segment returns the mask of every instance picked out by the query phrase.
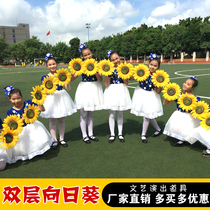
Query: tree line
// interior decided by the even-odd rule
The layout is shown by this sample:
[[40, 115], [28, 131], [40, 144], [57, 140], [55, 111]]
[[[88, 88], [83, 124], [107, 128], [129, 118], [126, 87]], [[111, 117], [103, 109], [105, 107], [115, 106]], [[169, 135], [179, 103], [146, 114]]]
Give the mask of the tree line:
[[[149, 55], [150, 53], [163, 54], [166, 59], [171, 56], [180, 57], [180, 53], [185, 52], [190, 58], [193, 52], [197, 52], [197, 57], [205, 57], [206, 51], [210, 51], [210, 15], [204, 18], [200, 17], [190, 18], [179, 20], [179, 24], [166, 24], [163, 28], [162, 26], [152, 27], [154, 26], [149, 27], [145, 24], [142, 24], [139, 28], [134, 27], [126, 32], [108, 36], [109, 37], [104, 37], [100, 40], [91, 40], [85, 43], [90, 48], [93, 53], [93, 57], [99, 60], [106, 58], [106, 54], [110, 49], [119, 53], [119, 54], [127, 59], [132, 55], [134, 59], [138, 56]], [[8, 45], [0, 36], [0, 63], [2, 63], [6, 60], [14, 59], [15, 60], [26, 60], [33, 61], [34, 58], [44, 58], [47, 52], [51, 52], [56, 57], [58, 62], [68, 63], [72, 58], [81, 57], [78, 49], [80, 42], [80, 38], [74, 38], [69, 41], [69, 45], [63, 42], [58, 42], [53, 46], [48, 43], [41, 42], [36, 36], [32, 36], [32, 38], [26, 39], [22, 42], [10, 45]]]

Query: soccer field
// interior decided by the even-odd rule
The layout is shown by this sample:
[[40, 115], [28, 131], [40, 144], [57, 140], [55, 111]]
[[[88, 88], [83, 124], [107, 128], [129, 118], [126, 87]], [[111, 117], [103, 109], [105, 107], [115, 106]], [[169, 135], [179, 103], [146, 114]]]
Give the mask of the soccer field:
[[[176, 140], [163, 134], [155, 138], [149, 136], [154, 133], [154, 129], [150, 124], [147, 134], [148, 144], [143, 144], [140, 138], [142, 123], [142, 117], [138, 117], [130, 113], [130, 111], [124, 111], [123, 135], [125, 136], [125, 143], [121, 143], [117, 138], [113, 144], [108, 143], [109, 134], [108, 116], [109, 110], [94, 111], [94, 133], [98, 138], [100, 142], [92, 142], [88, 145], [83, 142], [79, 122], [80, 113], [78, 109], [77, 113], [65, 118], [66, 125], [65, 136], [65, 141], [69, 142], [67, 148], [60, 146], [55, 150], [49, 150], [42, 155], [26, 161], [19, 161], [11, 165], [7, 165], [4, 171], [0, 171], [0, 178], [210, 178], [209, 168], [210, 166], [210, 158], [206, 158], [202, 156], [202, 150], [207, 149], [197, 141], [194, 145], [187, 144], [182, 147], [174, 147]], [[0, 75], [1, 79], [0, 88], [1, 93], [0, 104], [0, 118], [3, 120], [6, 116], [7, 111], [13, 106], [5, 95], [3, 90], [5, 86], [9, 85], [21, 89], [23, 96], [23, 102], [31, 98], [32, 87], [41, 84], [41, 77], [49, 72], [46, 67], [6, 67], [0, 69]], [[210, 64], [162, 64], [160, 69], [165, 70], [170, 76], [171, 82], [176, 82], [182, 87], [183, 82], [190, 76], [195, 75], [198, 79], [198, 87], [194, 90], [194, 94], [209, 104], [210, 102], [210, 93], [208, 88], [210, 88]], [[171, 104], [163, 107], [164, 115], [156, 119], [160, 127], [163, 129], [167, 121], [176, 108], [175, 102]], [[80, 76], [76, 80], [71, 83], [71, 90], [69, 93], [73, 101], [77, 86], [81, 80]], [[139, 84], [135, 81], [129, 81], [128, 87], [132, 98], [135, 87]], [[38, 119], [49, 129], [49, 120], [39, 117]], [[68, 66], [59, 66], [59, 68], [65, 68]], [[103, 89], [106, 89], [102, 81]], [[116, 126], [116, 135], [117, 133], [117, 124]]]

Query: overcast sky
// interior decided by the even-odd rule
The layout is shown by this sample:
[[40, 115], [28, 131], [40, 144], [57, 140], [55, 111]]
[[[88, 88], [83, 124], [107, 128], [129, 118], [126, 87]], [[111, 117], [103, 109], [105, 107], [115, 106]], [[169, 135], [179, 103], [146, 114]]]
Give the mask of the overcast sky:
[[[183, 0], [178, 1], [168, 0], [115, 0], [111, 1], [105, 0], [57, 0], [53, 1], [45, 0], [0, 0], [0, 26], [15, 26], [19, 23], [28, 23], [30, 26], [30, 36], [37, 36], [39, 40], [45, 43], [49, 42], [53, 45], [60, 41], [65, 42], [68, 44], [70, 39], [77, 37], [81, 40], [81, 43], [88, 41], [88, 30], [85, 24], [87, 23], [91, 23], [89, 31], [89, 39], [92, 40], [98, 39], [119, 33], [122, 33], [132, 28], [133, 26], [138, 27], [142, 24], [145, 24], [156, 27], [157, 25], [174, 24], [178, 23], [180, 19], [185, 19], [189, 17], [205, 17], [210, 15], [210, 0]], [[45, 36], [49, 29], [51, 33], [49, 36]]]

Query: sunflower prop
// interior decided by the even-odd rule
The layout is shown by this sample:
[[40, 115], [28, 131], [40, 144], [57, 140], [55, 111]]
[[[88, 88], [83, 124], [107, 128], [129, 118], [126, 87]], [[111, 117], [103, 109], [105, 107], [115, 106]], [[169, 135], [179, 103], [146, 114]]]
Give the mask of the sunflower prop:
[[0, 147], [4, 147], [7, 151], [8, 150], [12, 148], [17, 144], [19, 137], [16, 133], [15, 131], [8, 129], [10, 128], [6, 128], [1, 132], [0, 139]]
[[113, 74], [115, 67], [114, 69], [114, 65], [113, 62], [112, 62], [108, 60], [104, 59], [105, 60], [101, 60], [98, 65], [98, 71], [103, 75], [108, 76]]
[[123, 79], [129, 79], [133, 74], [133, 65], [129, 63], [126, 63], [126, 60], [125, 62], [120, 64], [120, 66], [119, 64], [117, 68], [118, 74], [118, 76]]
[[193, 95], [189, 95], [188, 93], [183, 93], [180, 97], [179, 96], [178, 103], [183, 110], [190, 111], [196, 106], [196, 102], [197, 100], [195, 96]]
[[32, 87], [33, 91], [30, 93], [33, 95], [31, 95], [33, 99], [32, 98], [32, 102], [37, 103], [35, 104], [42, 105], [45, 101], [47, 96], [45, 92], [43, 90], [42, 86], [36, 86], [34, 87], [36, 88]]
[[70, 82], [71, 78], [71, 74], [67, 69], [61, 68], [63, 69], [59, 69], [54, 75], [55, 75], [55, 79], [54, 77], [56, 83], [62, 86], [66, 85]]
[[200, 126], [205, 129], [208, 130], [210, 129], [210, 113], [206, 113], [206, 115], [205, 113], [200, 123]]
[[53, 76], [47, 76], [47, 78], [46, 76], [42, 82], [42, 85], [44, 89], [44, 92], [48, 94], [51, 94], [55, 92], [57, 87]]
[[142, 64], [140, 64], [136, 66], [133, 68], [133, 76], [135, 80], [139, 81], [143, 81], [147, 79], [149, 77], [150, 73], [149, 69], [146, 65]]
[[163, 87], [168, 84], [168, 83], [170, 79], [169, 80], [169, 75], [163, 70], [157, 70], [154, 74], [153, 72], [152, 79], [152, 83], [157, 87]]
[[196, 102], [195, 106], [192, 111], [191, 113], [193, 117], [198, 119], [202, 120], [202, 119], [204, 115], [205, 114], [209, 112], [209, 107], [207, 103], [203, 101], [199, 101], [197, 102]]
[[76, 74], [76, 76], [80, 76], [83, 72], [84, 74], [84, 61], [83, 63], [82, 59], [78, 58], [76, 58], [72, 59], [69, 63], [69, 67], [68, 67], [70, 70], [72, 74]]
[[178, 99], [179, 96], [181, 92], [180, 86], [178, 84], [174, 83], [169, 83], [163, 88], [162, 93], [163, 91], [163, 96], [166, 100], [170, 101], [174, 101], [174, 100]]
[[4, 120], [4, 123], [2, 124], [3, 128], [4, 129], [8, 129], [14, 131], [15, 134], [17, 135], [22, 131], [23, 127], [23, 121], [19, 116], [15, 115], [11, 115], [7, 116]]
[[84, 62], [84, 68], [85, 72], [84, 72], [87, 76], [91, 76], [97, 73], [98, 69], [98, 65], [96, 61], [94, 61], [96, 60], [92, 58], [90, 59], [86, 59]]
[[31, 105], [29, 104], [28, 108], [26, 108], [24, 109], [23, 118], [26, 124], [27, 123], [31, 123], [31, 124], [35, 122], [37, 119], [39, 115], [39, 109], [33, 104]]

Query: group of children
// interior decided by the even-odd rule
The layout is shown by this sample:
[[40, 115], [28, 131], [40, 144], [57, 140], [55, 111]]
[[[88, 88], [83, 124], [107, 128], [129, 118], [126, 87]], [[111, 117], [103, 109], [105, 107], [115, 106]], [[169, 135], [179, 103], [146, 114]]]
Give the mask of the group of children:
[[[150, 122], [155, 130], [151, 137], [156, 137], [162, 133], [166, 135], [171, 136], [179, 140], [175, 146], [180, 146], [186, 141], [193, 143], [198, 140], [208, 148], [203, 153], [204, 157], [210, 155], [210, 137], [209, 132], [199, 127], [199, 120], [192, 117], [190, 113], [185, 111], [180, 108], [176, 99], [177, 109], [172, 115], [168, 121], [163, 131], [156, 122], [155, 118], [163, 115], [163, 109], [160, 94], [163, 88], [154, 86], [151, 77], [153, 73], [160, 68], [160, 61], [155, 54], [151, 54], [149, 64], [150, 75], [146, 80], [139, 83], [134, 92], [132, 100], [127, 87], [129, 81], [121, 79], [118, 75], [117, 68], [120, 63], [120, 57], [117, 52], [113, 52], [110, 50], [107, 54], [108, 59], [113, 62], [115, 70], [111, 76], [105, 76], [105, 90], [103, 91], [101, 83], [103, 79], [101, 73], [97, 73], [91, 76], [84, 74], [81, 75], [82, 79], [77, 88], [74, 103], [67, 92], [71, 89], [70, 83], [64, 88], [58, 84], [56, 90], [53, 94], [47, 95], [47, 98], [43, 105], [37, 106], [41, 112], [40, 116], [44, 118], [49, 118], [49, 132], [42, 123], [37, 120], [32, 124], [24, 124], [24, 128], [19, 135], [19, 139], [17, 143], [13, 148], [6, 150], [0, 146], [0, 170], [4, 169], [7, 163], [11, 164], [19, 160], [24, 160], [33, 158], [34, 156], [42, 154], [49, 149], [56, 149], [59, 144], [64, 147], [69, 146], [64, 139], [65, 129], [65, 122], [64, 118], [74, 113], [79, 109], [80, 111], [80, 125], [83, 141], [89, 145], [91, 141], [98, 142], [98, 138], [93, 133], [93, 114], [95, 110], [100, 110], [105, 109], [109, 110], [109, 124], [110, 134], [108, 142], [113, 143], [116, 138], [115, 129], [115, 114], [117, 111], [117, 122], [118, 132], [117, 136], [121, 143], [126, 141], [123, 135], [123, 111], [130, 109], [132, 114], [143, 117], [143, 122], [141, 136], [142, 143], [147, 143], [147, 139], [146, 135], [148, 128]], [[25, 108], [30, 104], [35, 104], [31, 101], [22, 102], [22, 95], [19, 89], [8, 86], [4, 90], [13, 106], [7, 113], [7, 115], [17, 115], [22, 117]], [[45, 57], [46, 61], [46, 65], [50, 72], [41, 78], [41, 81], [48, 76], [54, 76], [57, 70], [57, 64], [55, 59], [50, 52]], [[193, 90], [198, 84], [197, 77], [189, 77], [183, 85], [183, 91], [191, 95]], [[85, 44], [81, 44], [79, 50], [84, 60], [92, 58], [92, 52]], [[58, 121], [59, 135], [59, 141], [56, 136], [56, 121]], [[163, 100], [163, 106], [174, 102], [172, 101]], [[71, 79], [72, 83], [78, 77], [75, 73]], [[0, 129], [2, 129], [2, 122], [0, 119]]]

